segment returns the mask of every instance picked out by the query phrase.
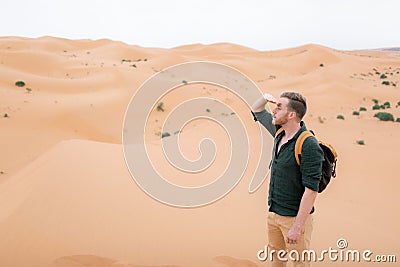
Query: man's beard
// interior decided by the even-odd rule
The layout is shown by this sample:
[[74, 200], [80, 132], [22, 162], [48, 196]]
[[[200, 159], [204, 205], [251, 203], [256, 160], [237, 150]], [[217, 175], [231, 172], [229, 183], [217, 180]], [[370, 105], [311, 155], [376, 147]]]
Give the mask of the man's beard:
[[281, 118], [277, 120], [276, 118], [273, 118], [272, 123], [277, 126], [282, 126], [282, 125], [287, 123], [288, 121], [288, 114], [285, 114], [287, 115], [281, 117]]

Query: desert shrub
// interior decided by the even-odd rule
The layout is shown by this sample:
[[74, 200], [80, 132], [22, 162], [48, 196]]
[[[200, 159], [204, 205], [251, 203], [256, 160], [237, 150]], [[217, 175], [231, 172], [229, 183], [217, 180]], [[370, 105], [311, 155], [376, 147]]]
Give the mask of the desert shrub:
[[359, 115], [361, 114], [357, 111], [353, 111], [352, 115]]
[[210, 112], [210, 108], [209, 110], [207, 107], [206, 112]]
[[398, 118], [397, 117], [396, 122], [400, 122], [400, 118]]
[[161, 102], [157, 105], [157, 111], [161, 111], [164, 112], [164, 104], [165, 103]]
[[383, 104], [386, 108], [390, 108], [391, 107], [390, 102], [387, 101]]
[[335, 118], [343, 120], [345, 119], [343, 115], [337, 115], [337, 117]]
[[25, 82], [21, 81], [17, 81], [16, 80], [15, 85], [19, 87], [24, 87], [25, 86]]
[[360, 107], [359, 111], [366, 111], [368, 110], [364, 107]]
[[167, 137], [171, 135], [170, 134], [169, 132], [163, 132], [161, 136], [161, 138]]
[[29, 93], [33, 90], [31, 88], [25, 88], [28, 93]]
[[185, 80], [182, 81], [183, 84], [187, 84], [188, 82]]
[[380, 109], [385, 109], [386, 107], [386, 106], [382, 104], [381, 106], [380, 104]]
[[372, 110], [379, 110], [380, 109], [380, 105], [376, 104], [372, 107]]
[[323, 67], [324, 67], [324, 64], [322, 63], [318, 66]]
[[3, 116], [4, 118], [8, 118], [9, 116], [6, 112]]
[[380, 102], [376, 99], [372, 99], [372, 101], [375, 103], [373, 104], [378, 104]]
[[381, 74], [380, 78], [382, 79], [386, 79], [388, 77], [384, 74]]
[[374, 117], [377, 117], [379, 120], [384, 121], [394, 121], [394, 118], [392, 114], [387, 112], [379, 112], [375, 114]]
[[365, 145], [365, 144], [364, 140], [357, 140], [356, 143], [360, 145]]
[[390, 82], [388, 81], [382, 81], [382, 84], [385, 85], [390, 85]]

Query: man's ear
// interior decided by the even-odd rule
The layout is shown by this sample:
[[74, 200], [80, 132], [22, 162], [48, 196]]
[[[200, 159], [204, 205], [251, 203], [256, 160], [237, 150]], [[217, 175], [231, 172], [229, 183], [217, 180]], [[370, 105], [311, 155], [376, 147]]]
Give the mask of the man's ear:
[[293, 111], [289, 113], [289, 118], [291, 119], [295, 118], [293, 119], [298, 119], [296, 118], [297, 116], [296, 112]]

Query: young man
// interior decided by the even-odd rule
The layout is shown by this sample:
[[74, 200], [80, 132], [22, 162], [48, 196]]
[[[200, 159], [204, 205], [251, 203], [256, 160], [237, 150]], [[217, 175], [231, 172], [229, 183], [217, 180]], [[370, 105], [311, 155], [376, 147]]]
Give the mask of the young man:
[[[306, 101], [302, 95], [292, 92], [281, 93], [280, 99], [275, 99], [271, 94], [265, 94], [253, 104], [252, 110], [255, 117], [270, 133], [274, 138], [278, 129], [282, 127], [283, 131], [275, 138], [271, 167], [268, 202], [269, 207], [268, 218], [268, 246], [270, 251], [276, 250], [271, 266], [286, 266], [284, 260], [280, 261], [277, 252], [280, 250], [297, 251], [301, 261], [295, 261], [293, 266], [309, 266], [309, 262], [301, 262], [302, 250], [308, 250], [310, 245], [314, 207], [313, 207], [317, 194], [322, 172], [323, 152], [315, 138], [307, 138], [303, 143], [300, 167], [296, 162], [294, 152], [296, 140], [301, 133], [307, 130], [302, 119], [307, 110]], [[271, 115], [265, 109], [266, 102], [277, 104]], [[280, 255], [280, 259], [290, 259], [288, 254]]]

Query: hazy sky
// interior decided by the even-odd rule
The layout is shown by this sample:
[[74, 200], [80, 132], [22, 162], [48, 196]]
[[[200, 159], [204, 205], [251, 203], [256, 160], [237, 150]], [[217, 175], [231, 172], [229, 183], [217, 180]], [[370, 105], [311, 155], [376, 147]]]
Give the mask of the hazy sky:
[[400, 46], [400, 20], [399, 16], [400, 0], [319, 0], [280, 0], [247, 0], [241, 1], [214, 0], [188, 1], [180, 0], [112, 0], [2, 0], [0, 11], [0, 36], [20, 36], [29, 37], [52, 36], [74, 39], [110, 39], [147, 47], [162, 47], [166, 48], [195, 43], [204, 43], [230, 42], [261, 50], [272, 50], [297, 46], [309, 43], [321, 44], [332, 48], [348, 50], [357, 49]]

